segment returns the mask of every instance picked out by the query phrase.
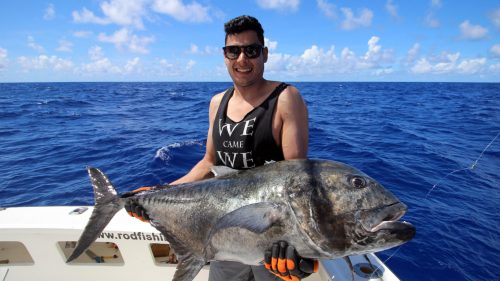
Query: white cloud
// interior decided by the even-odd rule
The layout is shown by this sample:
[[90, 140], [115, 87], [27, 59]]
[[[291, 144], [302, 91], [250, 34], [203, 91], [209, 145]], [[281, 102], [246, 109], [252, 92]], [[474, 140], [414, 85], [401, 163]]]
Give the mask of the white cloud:
[[365, 8], [360, 11], [359, 12], [358, 16], [354, 15], [354, 14], [350, 8], [344, 8], [346, 7], [340, 9], [345, 17], [345, 18], [341, 24], [341, 28], [344, 30], [350, 30], [355, 29], [361, 27], [369, 27], [371, 24], [374, 15], [372, 11], [366, 8]]
[[104, 58], [104, 55], [101, 47], [99, 46], [92, 46], [88, 51], [89, 56], [92, 61], [100, 60], [100, 59]]
[[89, 74], [117, 74], [121, 73], [121, 69], [117, 66], [113, 65], [109, 59], [105, 57], [101, 57], [103, 58], [98, 59], [86, 64], [82, 64], [77, 70], [78, 73]]
[[500, 61], [499, 63], [493, 64], [489, 66], [489, 70], [493, 73], [500, 73]]
[[424, 20], [424, 24], [427, 26], [432, 28], [436, 28], [440, 27], [440, 21], [436, 18], [435, 13], [441, 8], [442, 4], [441, 0], [431, 0], [430, 2], [430, 6], [425, 16]]
[[56, 49], [57, 51], [66, 52], [72, 52], [73, 43], [69, 42], [69, 41], [62, 39], [60, 40], [59, 41], [59, 45], [57, 49]]
[[415, 74], [464, 74], [469, 75], [474, 74], [478, 74], [482, 72], [486, 69], [487, 60], [484, 58], [464, 59], [460, 60], [460, 52], [453, 53], [443, 52], [441, 55], [433, 57], [427, 58], [422, 58], [418, 60], [415, 64], [409, 71]]
[[28, 46], [32, 49], [40, 53], [46, 52], [45, 51], [45, 49], [35, 41], [34, 37], [30, 36], [28, 36]]
[[278, 43], [277, 41], [272, 41], [268, 38], [265, 37], [264, 40], [265, 41], [265, 45], [269, 50], [270, 51], [275, 51], [277, 49]]
[[488, 30], [485, 28], [479, 25], [474, 25], [472, 24], [467, 20], [460, 24], [461, 35], [463, 39], [472, 40], [478, 40], [486, 37]]
[[500, 8], [498, 8], [494, 10], [489, 14], [489, 16], [491, 20], [495, 26], [495, 27], [500, 29]]
[[395, 4], [394, 6], [393, 0], [387, 0], [385, 7], [388, 13], [394, 18], [399, 18], [398, 12], [398, 8]]
[[126, 74], [134, 73], [138, 73], [142, 72], [142, 69], [140, 67], [140, 59], [137, 57], [134, 58], [134, 59], [127, 61], [123, 69], [123, 72]]
[[368, 50], [365, 54], [363, 58], [364, 62], [370, 64], [370, 67], [381, 63], [385, 63], [392, 62], [393, 58], [393, 54], [392, 50], [384, 49], [382, 49], [382, 46], [377, 44], [380, 40], [380, 38], [376, 36], [372, 36], [368, 42]]
[[109, 24], [112, 22], [108, 19], [104, 18], [102, 18], [95, 16], [93, 12], [84, 7], [82, 11], [81, 12], [75, 11], [72, 12], [73, 21], [76, 23], [91, 23], [105, 25]]
[[55, 13], [56, 15], [55, 9], [53, 4], [49, 4], [47, 8], [45, 9], [43, 18], [46, 20], [51, 20], [55, 18]]
[[86, 75], [105, 74], [118, 74], [122, 72], [122, 71], [119, 67], [114, 65], [104, 54], [103, 49], [99, 46], [92, 46], [88, 51], [89, 59], [90, 57], [91, 62], [83, 64], [76, 69], [76, 72]]
[[197, 61], [191, 60], [189, 60], [186, 66], [186, 71], [191, 71], [194, 66], [195, 66], [196, 62]]
[[343, 67], [339, 69], [343, 70], [340, 72], [349, 72], [357, 68], [357, 61], [358, 59], [355, 53], [347, 47], [346, 47], [342, 49], [341, 54], [341, 59], [343, 66]]
[[486, 63], [486, 58], [478, 58], [476, 59], [470, 59], [464, 60], [458, 64], [457, 69], [458, 72], [464, 74], [476, 74], [482, 71]]
[[334, 51], [335, 49], [333, 46], [327, 51], [326, 52], [321, 48], [315, 45], [312, 45], [311, 48], [305, 50], [301, 56], [300, 55], [301, 62], [305, 65], [309, 65], [312, 67], [314, 67], [322, 64], [324, 59], [328, 61], [332, 62], [337, 60], [337, 58]]
[[457, 53], [443, 53], [441, 57], [438, 59], [442, 61], [440, 61], [433, 66], [433, 69], [435, 73], [450, 73], [453, 71], [457, 64], [457, 62], [460, 57], [460, 52], [455, 52]]
[[136, 35], [131, 32], [126, 28], [122, 28], [111, 35], [107, 35], [101, 32], [98, 36], [99, 41], [103, 42], [112, 43], [119, 49], [125, 48], [132, 52], [145, 54], [150, 53], [146, 46], [154, 41], [154, 37], [140, 37]]
[[264, 9], [285, 10], [290, 10], [295, 11], [297, 10], [300, 3], [300, 1], [298, 0], [257, 0], [258, 5], [262, 8]]
[[0, 47], [0, 70], [1, 70], [6, 67], [7, 63], [7, 57], [8, 53], [7, 50]]
[[421, 74], [430, 73], [432, 70], [432, 64], [425, 58], [421, 58], [423, 59], [418, 60], [416, 64], [411, 68], [411, 72], [415, 73], [416, 74]]
[[71, 70], [73, 66], [73, 62], [70, 60], [63, 59], [56, 56], [39, 55], [41, 56], [31, 58], [23, 56], [18, 58], [18, 62], [24, 71], [36, 70], [45, 69], [51, 69], [57, 71], [64, 71]]
[[490, 52], [492, 56], [496, 58], [500, 58], [500, 44], [496, 44], [494, 45], [490, 48]]
[[99, 41], [103, 42], [112, 43], [116, 45], [118, 47], [120, 47], [125, 44], [129, 41], [129, 33], [128, 29], [124, 28], [122, 28], [111, 35], [109, 36], [103, 33], [100, 33], [98, 37]]
[[197, 46], [197, 45], [192, 43], [190, 46], [190, 48], [186, 53], [194, 55], [211, 55], [217, 53], [220, 49], [216, 47], [206, 46], [202, 49]]
[[147, 49], [147, 45], [148, 45], [153, 42], [154, 42], [154, 37], [140, 37], [136, 35], [132, 35], [130, 39], [130, 44], [129, 42], [128, 48], [131, 52], [136, 53], [147, 54], [149, 53], [149, 49]]
[[337, 65], [338, 59], [335, 53], [335, 49], [333, 45], [329, 50], [325, 50], [313, 44], [309, 49], [306, 49], [300, 56], [293, 56], [288, 54], [274, 53], [270, 53], [266, 67], [266, 71], [273, 73], [277, 73], [281, 72], [286, 73], [292, 76], [299, 76], [305, 74], [312, 74], [322, 69], [326, 73], [330, 73], [332, 69], [331, 65]]
[[342, 49], [338, 56], [334, 45], [328, 49], [324, 49], [314, 44], [300, 55], [294, 55], [278, 53], [271, 53], [268, 61], [266, 65], [266, 71], [273, 73], [287, 74], [296, 77], [307, 75], [323, 76], [331, 74], [337, 74], [356, 73], [363, 71], [371, 70], [371, 75], [383, 75], [391, 73], [394, 71], [391, 66], [386, 66], [394, 60], [392, 50], [385, 49], [377, 43], [381, 39], [373, 35], [367, 43], [368, 49], [363, 55], [357, 55], [347, 47]]
[[126, 0], [109, 0], [101, 3], [100, 8], [103, 16], [98, 16], [91, 11], [84, 7], [81, 11], [72, 11], [73, 21], [77, 23], [91, 23], [104, 25], [113, 24], [129, 28], [144, 29], [143, 18], [151, 18], [150, 14], [154, 12], [168, 15], [179, 21], [186, 22], [208, 22], [213, 21], [209, 13], [211, 11], [217, 17], [222, 17], [223, 13], [220, 11], [194, 1], [189, 4], [185, 4], [183, 0], [136, 0], [132, 1]]
[[92, 31], [77, 31], [73, 32], [73, 34], [74, 37], [83, 38], [87, 38], [91, 36], [93, 34]]
[[149, 1], [145, 0], [136, 0], [132, 1], [124, 0], [109, 0], [101, 3], [100, 8], [104, 16], [102, 17], [97, 16], [91, 11], [84, 7], [80, 12], [76, 11], [72, 11], [73, 21], [77, 23], [91, 23], [105, 25], [113, 23], [122, 26], [131, 26], [140, 29], [144, 27], [142, 19], [146, 14], [145, 4]]
[[199, 48], [196, 44], [191, 44], [190, 49], [188, 52], [188, 53], [193, 54], [198, 54], [200, 53]]
[[443, 5], [442, 4], [441, 0], [431, 0], [431, 7], [438, 8], [439, 8]]
[[407, 63], [412, 63], [416, 60], [419, 55], [420, 51], [420, 44], [418, 43], [416, 43], [412, 46], [413, 47], [408, 50], [406, 60]]
[[437, 19], [435, 17], [433, 13], [428, 13], [426, 16], [424, 21], [427, 26], [432, 28], [436, 28], [440, 27], [440, 21]]
[[[164, 58], [159, 58], [155, 60], [155, 64], [151, 65], [149, 68], [152, 72], [155, 77], [192, 77], [192, 70], [196, 63], [193, 59], [186, 62], [177, 61], [173, 62], [168, 60]], [[213, 72], [209, 74], [213, 74]]]
[[317, 0], [317, 4], [319, 9], [328, 17], [330, 18], [337, 19], [338, 15], [337, 17], [336, 5], [332, 4], [326, 0]]
[[174, 64], [170, 63], [168, 60], [164, 59], [160, 59], [159, 62], [161, 66], [167, 68], [171, 68], [175, 67]]
[[143, 0], [136, 0], [132, 1], [126, 0], [110, 0], [112, 1], [102, 3], [101, 6], [104, 15], [112, 22], [119, 25], [126, 26], [133, 26], [142, 30], [143, 26], [142, 18], [146, 12], [144, 6], [146, 2]]
[[155, 0], [152, 7], [154, 11], [159, 13], [166, 14], [181, 22], [209, 22], [212, 20], [209, 14], [209, 6], [204, 6], [194, 1], [190, 4], [186, 5], [180, 0]]
[[394, 72], [394, 69], [390, 67], [389, 68], [385, 68], [375, 69], [377, 70], [373, 71], [373, 75], [378, 76], [384, 76], [390, 74]]

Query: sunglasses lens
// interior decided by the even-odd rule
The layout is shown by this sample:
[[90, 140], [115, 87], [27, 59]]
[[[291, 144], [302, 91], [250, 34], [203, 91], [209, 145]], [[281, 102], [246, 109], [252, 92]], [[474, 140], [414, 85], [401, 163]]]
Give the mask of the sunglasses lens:
[[262, 47], [259, 45], [251, 45], [244, 47], [244, 52], [247, 57], [252, 59], [257, 57], [261, 55], [260, 54]]
[[234, 59], [238, 58], [241, 52], [241, 50], [239, 46], [228, 46], [224, 48], [224, 50], [225, 54], [228, 59]]

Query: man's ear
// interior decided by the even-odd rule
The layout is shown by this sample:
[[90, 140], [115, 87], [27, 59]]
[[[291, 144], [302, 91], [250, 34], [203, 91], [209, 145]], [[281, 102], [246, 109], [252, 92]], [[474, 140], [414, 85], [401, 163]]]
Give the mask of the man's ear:
[[266, 47], [264, 47], [262, 51], [263, 51], [263, 57], [264, 63], [266, 63], [268, 59], [268, 48]]

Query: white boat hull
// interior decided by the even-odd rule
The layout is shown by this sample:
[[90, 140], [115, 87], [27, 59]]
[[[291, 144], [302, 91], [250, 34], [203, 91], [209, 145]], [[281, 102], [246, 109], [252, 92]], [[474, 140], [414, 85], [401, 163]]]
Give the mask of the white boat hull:
[[[0, 210], [0, 281], [55, 280], [87, 281], [92, 280], [172, 280], [176, 265], [167, 262], [167, 256], [162, 256], [156, 249], [157, 244], [168, 248], [168, 241], [155, 229], [148, 224], [131, 218], [122, 210], [113, 219], [96, 242], [102, 242], [95, 245], [90, 252], [69, 264], [66, 261], [87, 222], [93, 207], [80, 207], [88, 209], [81, 214], [73, 212], [78, 207], [19, 207]], [[306, 281], [352, 280], [351, 271], [344, 260], [333, 260], [321, 261], [319, 272], [308, 277]], [[399, 280], [374, 254], [368, 255], [372, 264], [376, 267], [381, 278], [375, 274], [369, 275], [362, 273], [370, 271], [366, 259], [360, 256], [350, 257], [359, 275], [355, 273], [355, 280]], [[208, 281], [209, 266], [205, 266], [195, 279], [197, 281]]]

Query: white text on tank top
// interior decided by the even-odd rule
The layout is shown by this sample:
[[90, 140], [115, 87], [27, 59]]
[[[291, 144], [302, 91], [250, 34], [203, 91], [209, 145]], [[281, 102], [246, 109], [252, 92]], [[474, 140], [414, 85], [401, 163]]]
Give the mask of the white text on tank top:
[[[229, 149], [243, 149], [246, 147], [245, 140], [248, 136], [252, 137], [254, 132], [254, 125], [258, 117], [254, 117], [254, 118], [237, 123], [233, 124], [229, 123], [223, 123], [222, 119], [218, 119], [218, 128], [219, 136], [223, 139], [222, 146]], [[229, 167], [234, 168], [237, 161], [241, 160], [245, 169], [255, 167], [254, 161], [252, 155], [252, 151], [248, 151], [234, 152], [230, 153], [226, 151], [217, 150], [217, 155], [224, 165]], [[238, 134], [241, 139], [237, 140], [227, 140], [238, 136], [233, 136], [234, 133]], [[227, 137], [223, 137], [224, 134]]]

